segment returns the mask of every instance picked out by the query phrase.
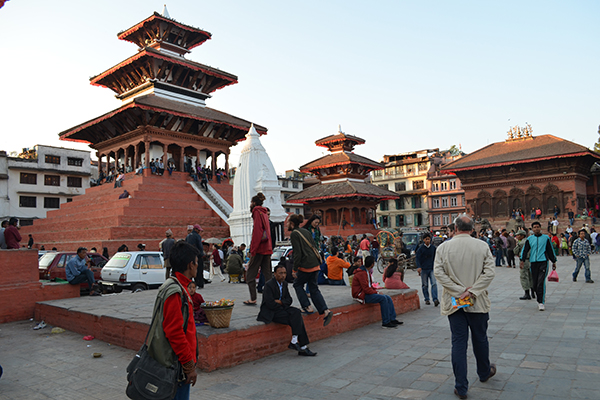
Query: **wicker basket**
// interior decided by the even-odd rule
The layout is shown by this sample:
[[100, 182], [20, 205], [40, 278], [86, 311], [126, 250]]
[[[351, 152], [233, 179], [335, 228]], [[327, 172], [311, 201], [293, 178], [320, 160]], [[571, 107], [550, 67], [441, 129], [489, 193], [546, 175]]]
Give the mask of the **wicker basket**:
[[228, 328], [230, 324], [232, 314], [233, 306], [221, 306], [213, 307], [201, 306], [204, 311], [211, 327], [216, 328]]

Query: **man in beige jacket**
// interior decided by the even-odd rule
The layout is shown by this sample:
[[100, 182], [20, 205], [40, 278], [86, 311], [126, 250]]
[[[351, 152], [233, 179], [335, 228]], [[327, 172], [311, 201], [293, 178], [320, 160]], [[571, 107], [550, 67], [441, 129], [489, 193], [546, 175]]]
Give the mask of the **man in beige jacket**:
[[[434, 262], [434, 276], [443, 289], [441, 300], [441, 314], [448, 316], [452, 337], [452, 364], [455, 377], [455, 388], [454, 392], [460, 399], [466, 399], [468, 390], [467, 369], [467, 350], [469, 331], [471, 331], [473, 351], [477, 362], [477, 373], [481, 382], [485, 382], [496, 373], [496, 366], [489, 361], [489, 345], [487, 335], [490, 305], [487, 289], [495, 275], [494, 260], [487, 243], [469, 236], [473, 229], [473, 222], [465, 213], [455, 219], [456, 227], [456, 233], [451, 241], [447, 241], [438, 247]], [[464, 308], [453, 308], [452, 297], [464, 299], [470, 296], [474, 305]]]

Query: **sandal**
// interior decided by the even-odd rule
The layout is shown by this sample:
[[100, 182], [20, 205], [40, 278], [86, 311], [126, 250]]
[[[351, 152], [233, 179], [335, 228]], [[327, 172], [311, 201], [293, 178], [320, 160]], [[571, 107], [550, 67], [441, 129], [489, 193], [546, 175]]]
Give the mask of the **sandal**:
[[306, 315], [310, 315], [315, 313], [315, 311], [313, 310], [309, 310], [309, 307], [304, 307], [301, 309], [301, 313], [305, 314]]
[[243, 304], [245, 305], [252, 306], [256, 306], [257, 302], [256, 304], [256, 301], [253, 302], [248, 300], [246, 301], [244, 301]]

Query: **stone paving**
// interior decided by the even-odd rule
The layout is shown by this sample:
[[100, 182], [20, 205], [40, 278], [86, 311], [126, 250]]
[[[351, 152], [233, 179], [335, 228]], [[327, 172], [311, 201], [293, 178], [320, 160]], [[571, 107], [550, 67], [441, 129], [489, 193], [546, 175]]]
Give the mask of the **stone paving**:
[[[199, 384], [192, 389], [192, 399], [236, 400], [241, 399], [413, 399], [455, 399], [450, 358], [450, 335], [447, 319], [439, 315], [439, 308], [423, 305], [421, 310], [400, 316], [405, 324], [397, 329], [386, 329], [376, 324], [311, 344], [311, 349], [320, 353], [314, 358], [302, 358], [290, 351], [228, 369], [199, 374]], [[548, 283], [546, 311], [539, 313], [535, 302], [517, 300], [522, 294], [516, 269], [496, 268], [497, 275], [490, 289], [492, 308], [489, 330], [491, 359], [498, 367], [498, 374], [485, 384], [476, 379], [474, 358], [469, 358], [470, 399], [598, 399], [600, 387], [600, 294], [599, 256], [595, 254], [592, 258], [592, 277], [598, 278], [598, 284], [586, 284], [581, 274], [578, 282], [572, 282], [571, 273], [575, 262], [569, 257], [559, 257], [558, 268], [561, 283]], [[50, 333], [51, 326], [37, 332], [31, 329], [35, 324], [32, 320], [0, 325], [0, 363], [4, 368], [4, 375], [0, 380], [0, 399], [124, 399], [125, 369], [134, 352], [99, 341], [84, 342], [81, 335], [70, 332], [54, 335]], [[406, 273], [406, 281], [412, 288], [419, 288], [421, 282], [414, 270]], [[92, 352], [102, 352], [102, 358], [92, 359]]]

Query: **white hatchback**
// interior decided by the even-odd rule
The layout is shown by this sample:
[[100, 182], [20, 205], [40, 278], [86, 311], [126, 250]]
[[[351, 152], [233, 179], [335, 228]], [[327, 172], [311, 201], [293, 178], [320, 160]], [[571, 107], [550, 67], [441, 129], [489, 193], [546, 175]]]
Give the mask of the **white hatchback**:
[[133, 291], [144, 290], [160, 287], [166, 280], [166, 270], [164, 266], [164, 261], [161, 252], [143, 251], [136, 252], [121, 252], [114, 254], [102, 269], [101, 274], [102, 279], [99, 283], [108, 290], [112, 289], [115, 292], [121, 292], [123, 288], [127, 288]]

